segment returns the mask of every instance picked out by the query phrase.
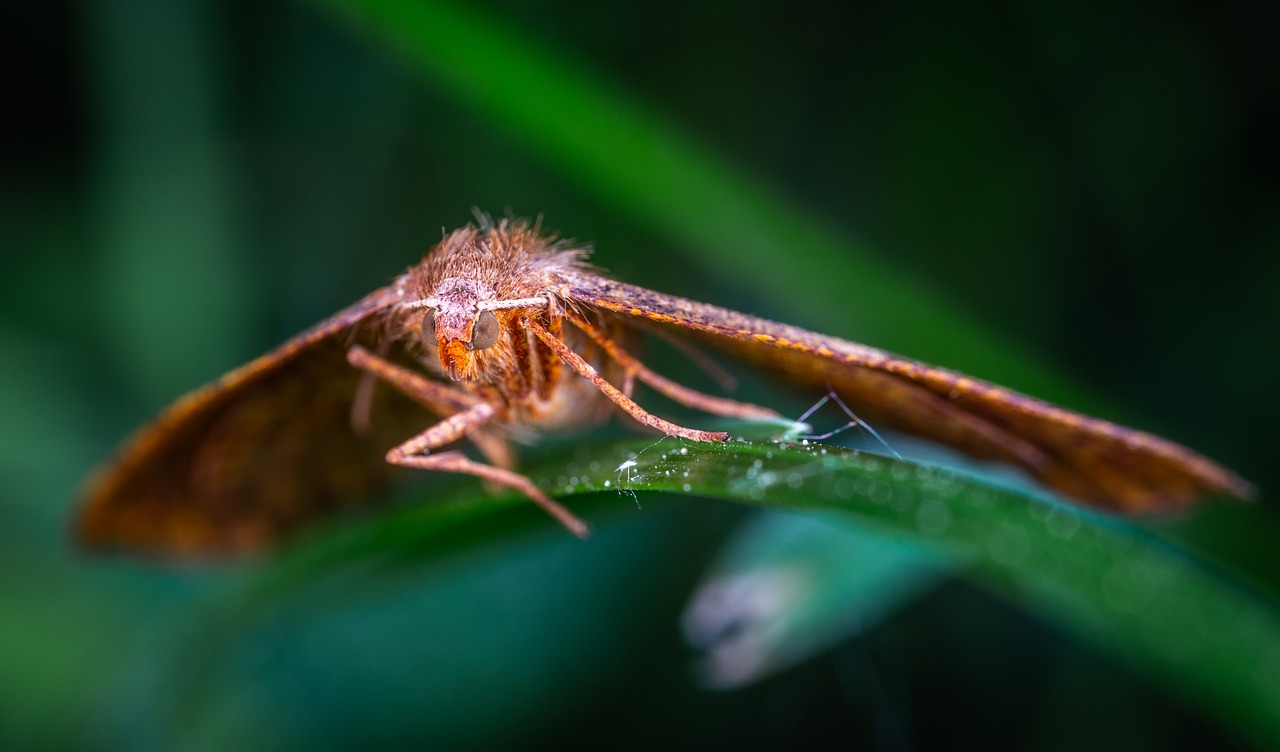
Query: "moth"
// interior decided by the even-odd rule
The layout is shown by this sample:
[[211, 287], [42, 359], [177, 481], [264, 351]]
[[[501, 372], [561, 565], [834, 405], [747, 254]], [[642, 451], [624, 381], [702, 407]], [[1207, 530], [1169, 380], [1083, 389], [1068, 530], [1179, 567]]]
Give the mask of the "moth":
[[[790, 385], [833, 392], [869, 423], [946, 444], [976, 458], [1013, 464], [1053, 490], [1083, 504], [1124, 515], [1182, 508], [1209, 494], [1250, 498], [1253, 488], [1233, 472], [1174, 442], [1063, 409], [995, 385], [866, 346], [609, 279], [587, 263], [584, 248], [555, 238], [525, 220], [481, 220], [449, 234], [422, 259], [386, 286], [236, 370], [179, 399], [126, 442], [88, 482], [78, 521], [78, 537], [89, 546], [175, 556], [225, 555], [259, 550], [319, 516], [369, 497], [402, 467], [465, 474], [520, 492], [579, 537], [589, 530], [579, 518], [517, 471], [513, 444], [594, 425], [619, 410], [658, 432], [694, 441], [724, 442], [729, 435], [676, 425], [647, 411], [631, 398], [637, 382], [702, 413], [748, 419], [777, 417], [771, 409], [689, 389], [652, 371], [632, 353], [636, 338], [646, 328], [708, 347], [777, 375]], [[451, 445], [469, 443], [472, 455]]]

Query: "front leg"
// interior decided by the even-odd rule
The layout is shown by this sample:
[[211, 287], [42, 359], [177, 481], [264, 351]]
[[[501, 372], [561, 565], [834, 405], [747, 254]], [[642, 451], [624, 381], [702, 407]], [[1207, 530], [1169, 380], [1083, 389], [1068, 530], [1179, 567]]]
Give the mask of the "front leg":
[[565, 314], [569, 321], [597, 344], [613, 359], [624, 368], [627, 380], [622, 392], [630, 397], [632, 380], [637, 379], [682, 405], [716, 415], [752, 420], [781, 418], [780, 414], [771, 409], [747, 403], [702, 393], [666, 378], [648, 368], [636, 358], [625, 351], [615, 342], [581, 316], [576, 314]]
[[521, 318], [521, 323], [568, 365], [638, 422], [671, 436], [676, 436], [696, 441], [723, 443], [728, 440], [729, 434], [722, 432], [708, 432], [681, 426], [649, 413], [600, 375], [597, 370], [561, 340], [528, 316]]
[[[348, 362], [366, 372], [366, 377], [373, 377], [385, 382], [430, 411], [439, 415], [449, 415], [467, 409], [478, 403], [478, 398], [460, 390], [427, 378], [421, 374], [394, 363], [357, 345], [348, 350]], [[499, 467], [511, 469], [515, 464], [515, 455], [509, 441], [499, 433], [486, 431], [476, 431], [467, 436], [489, 462]], [[357, 400], [361, 396], [358, 389]]]
[[[379, 378], [434, 412], [454, 414], [390, 450], [386, 456], [387, 462], [401, 466], [468, 474], [522, 493], [536, 503], [577, 536], [584, 537], [589, 533], [587, 525], [536, 487], [529, 478], [497, 465], [513, 462], [509, 444], [482, 428], [497, 415], [494, 406], [477, 398], [426, 378], [356, 346], [349, 351], [348, 360], [354, 365]], [[464, 438], [471, 439], [494, 466], [471, 460], [457, 450], [434, 455], [429, 451]]]
[[449, 417], [389, 451], [385, 457], [388, 462], [397, 465], [422, 469], [468, 474], [517, 491], [528, 497], [578, 537], [585, 538], [590, 530], [585, 523], [540, 490], [528, 477], [512, 471], [473, 461], [457, 450], [434, 455], [428, 454], [431, 449], [446, 445], [465, 437], [493, 418], [496, 412], [489, 403], [479, 403], [473, 407]]

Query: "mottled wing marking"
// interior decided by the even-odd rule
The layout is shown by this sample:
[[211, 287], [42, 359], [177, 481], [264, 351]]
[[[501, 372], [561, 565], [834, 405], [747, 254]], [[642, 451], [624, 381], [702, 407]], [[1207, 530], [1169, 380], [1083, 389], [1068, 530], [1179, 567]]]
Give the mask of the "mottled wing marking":
[[1225, 494], [1247, 499], [1255, 493], [1248, 482], [1193, 451], [1153, 435], [1088, 417], [995, 385], [869, 347], [728, 310], [583, 273], [566, 275], [565, 295], [576, 303], [664, 325], [674, 332], [682, 332], [782, 376], [787, 383], [819, 389], [834, 388], [860, 416], [878, 427], [894, 429], [949, 445], [975, 457], [1015, 464], [1059, 492], [1100, 508], [1127, 513], [1151, 512], [1182, 507], [1207, 494]]
[[380, 336], [379, 313], [399, 298], [389, 287], [374, 293], [255, 360], [182, 397], [153, 422], [132, 435], [114, 459], [98, 470], [88, 483], [77, 532], [86, 545], [176, 555], [244, 552], [258, 549], [319, 514], [373, 493], [396, 471], [384, 461], [385, 451], [421, 427], [426, 413], [387, 388], [377, 391], [369, 435], [355, 436], [348, 419], [360, 372], [346, 364], [346, 349], [354, 342], [370, 344]]

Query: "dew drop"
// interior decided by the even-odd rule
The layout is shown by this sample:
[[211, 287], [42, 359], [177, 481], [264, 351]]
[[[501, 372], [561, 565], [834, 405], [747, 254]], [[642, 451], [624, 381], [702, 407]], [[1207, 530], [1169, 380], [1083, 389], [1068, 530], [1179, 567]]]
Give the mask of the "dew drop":
[[1069, 539], [1074, 536], [1080, 526], [1079, 516], [1073, 511], [1062, 507], [1054, 507], [1045, 520], [1046, 529], [1050, 535], [1063, 539]]
[[1007, 565], [1019, 565], [1031, 551], [1031, 543], [1027, 532], [1021, 527], [1008, 523], [1003, 523], [995, 527], [990, 533], [987, 540], [987, 548], [994, 559]]
[[892, 488], [888, 484], [874, 483], [870, 495], [870, 500], [874, 503], [880, 505], [887, 505], [893, 498]]
[[931, 499], [924, 502], [917, 510], [915, 515], [917, 524], [920, 530], [926, 534], [935, 535], [943, 534], [949, 526], [951, 521], [951, 514], [949, 509], [942, 501], [935, 499]]

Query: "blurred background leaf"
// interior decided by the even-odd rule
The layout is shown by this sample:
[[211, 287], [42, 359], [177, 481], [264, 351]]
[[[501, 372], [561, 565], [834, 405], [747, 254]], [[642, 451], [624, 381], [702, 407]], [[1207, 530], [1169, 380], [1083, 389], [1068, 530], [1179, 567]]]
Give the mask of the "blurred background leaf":
[[[162, 658], [198, 663], [208, 657], [164, 652], [224, 598], [238, 598], [234, 571], [172, 571], [147, 563], [80, 558], [63, 536], [78, 477], [157, 407], [386, 281], [477, 207], [545, 215], [547, 225], [597, 245], [596, 262], [626, 279], [919, 356], [1183, 440], [1238, 469], [1265, 490], [1259, 505], [1218, 505], [1147, 531], [1190, 549], [1271, 605], [1279, 578], [1269, 427], [1280, 415], [1274, 388], [1277, 271], [1275, 10], [1263, 5], [1153, 3], [822, 8], [661, 4], [621, 9], [602, 4], [360, 2], [238, 3], [91, 0], [80, 5], [22, 4], [4, 53], [17, 80], [5, 151], [0, 336], [9, 366], [0, 370], [0, 573], [0, 747], [41, 749], [147, 739], [201, 746], [228, 728], [253, 729], [241, 745], [326, 747], [430, 738], [434, 719], [424, 715], [393, 732], [386, 721], [423, 698], [461, 686], [498, 691], [503, 676], [541, 690], [547, 705], [499, 704], [470, 724], [478, 743], [519, 737], [527, 746], [606, 738], [622, 743], [821, 743], [833, 736], [876, 747], [948, 745], [1203, 748], [1243, 733], [1206, 719], [1113, 659], [954, 579], [859, 637], [746, 690], [717, 694], [695, 687], [677, 626], [682, 606], [740, 512], [711, 501], [644, 504], [612, 518], [586, 546], [495, 522], [458, 542], [449, 565], [352, 609], [295, 611], [225, 676], [240, 678], [228, 693], [196, 692], [176, 736], [159, 735], [160, 710], [110, 702], [122, 688], [171, 675], [144, 669]], [[353, 633], [383, 667], [345, 674], [331, 657]], [[798, 416], [809, 404], [747, 380], [745, 395]], [[400, 650], [441, 671], [430, 677], [398, 673]], [[265, 707], [290, 714], [233, 725]]]

